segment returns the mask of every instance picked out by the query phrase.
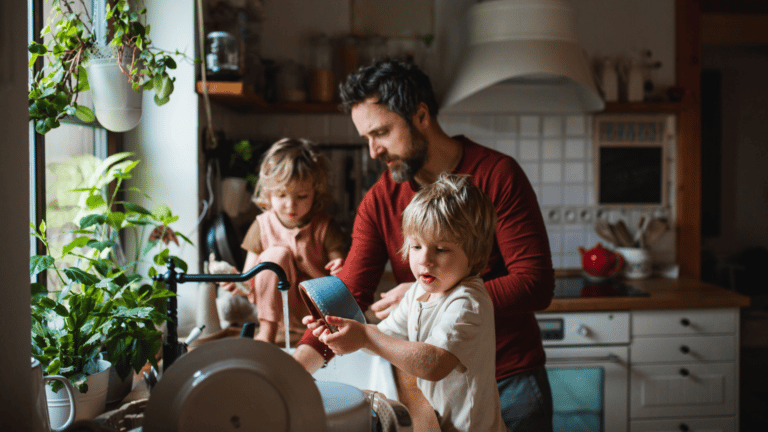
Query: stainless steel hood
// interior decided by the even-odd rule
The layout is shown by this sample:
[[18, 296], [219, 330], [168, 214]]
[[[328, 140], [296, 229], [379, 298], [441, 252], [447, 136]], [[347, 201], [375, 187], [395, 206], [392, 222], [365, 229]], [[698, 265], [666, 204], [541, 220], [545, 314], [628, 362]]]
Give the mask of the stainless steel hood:
[[471, 5], [468, 20], [469, 39], [461, 65], [450, 85], [443, 102], [442, 111], [448, 113], [584, 113], [604, 110], [605, 105], [595, 86], [585, 53], [578, 43], [575, 30], [575, 12], [565, 0], [491, 0]]

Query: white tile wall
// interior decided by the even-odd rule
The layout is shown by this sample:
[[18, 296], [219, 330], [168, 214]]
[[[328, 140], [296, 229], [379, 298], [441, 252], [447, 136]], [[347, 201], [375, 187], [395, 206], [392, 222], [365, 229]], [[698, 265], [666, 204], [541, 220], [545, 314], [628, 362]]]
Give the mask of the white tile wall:
[[[590, 248], [599, 242], [611, 247], [596, 235], [593, 228], [596, 219], [604, 212], [613, 221], [623, 218], [632, 230], [636, 225], [642, 211], [630, 208], [607, 211], [596, 206], [592, 141], [592, 116], [570, 115], [441, 115], [438, 119], [444, 130], [451, 135], [463, 134], [477, 142], [509, 155], [518, 161], [531, 182], [540, 204], [548, 232], [554, 268], [581, 268], [579, 247]], [[243, 119], [228, 118], [228, 125], [237, 131], [238, 126], [250, 129], [250, 136], [254, 136], [254, 128], [266, 138], [278, 135], [305, 136], [318, 142], [363, 143], [349, 117], [342, 114], [310, 114], [282, 116], [274, 115]], [[666, 126], [668, 135], [670, 168], [668, 188], [670, 201], [674, 207], [675, 197], [674, 183], [675, 173], [674, 116], [669, 116]], [[671, 233], [652, 251], [656, 262], [671, 263], [675, 260], [674, 238]], [[674, 217], [674, 208], [662, 211], [669, 217]]]

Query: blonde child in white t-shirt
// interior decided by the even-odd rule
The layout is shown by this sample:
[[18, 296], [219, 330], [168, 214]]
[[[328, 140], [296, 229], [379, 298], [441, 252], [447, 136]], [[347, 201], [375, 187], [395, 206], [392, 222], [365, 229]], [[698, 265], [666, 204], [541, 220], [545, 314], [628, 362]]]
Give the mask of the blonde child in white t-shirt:
[[327, 316], [327, 323], [338, 327], [339, 331], [332, 333], [324, 326], [315, 327], [315, 334], [337, 354], [346, 354], [361, 349], [384, 358], [395, 366], [417, 378], [417, 385], [434, 409], [441, 431], [507, 431], [501, 416], [499, 396], [495, 376], [495, 335], [493, 303], [479, 275], [485, 270], [492, 246], [497, 216], [493, 203], [466, 175], [442, 174], [438, 180], [417, 193], [403, 213], [403, 258], [408, 260], [416, 280], [394, 311], [378, 325], [364, 325], [352, 320]]

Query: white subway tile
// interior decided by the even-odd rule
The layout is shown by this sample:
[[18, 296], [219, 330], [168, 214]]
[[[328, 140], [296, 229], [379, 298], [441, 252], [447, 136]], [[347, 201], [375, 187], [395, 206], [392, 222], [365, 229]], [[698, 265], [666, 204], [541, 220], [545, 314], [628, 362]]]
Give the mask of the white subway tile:
[[525, 173], [530, 183], [535, 184], [540, 183], [539, 168], [539, 163], [520, 163], [521, 167]]
[[520, 135], [526, 137], [539, 137], [541, 132], [540, 131], [540, 116], [520, 116]]
[[558, 206], [563, 205], [562, 186], [558, 185], [543, 185], [542, 188], [541, 205], [550, 206]]
[[586, 205], [586, 187], [582, 185], [569, 185], [564, 187], [564, 203], [567, 205]]
[[553, 254], [560, 254], [562, 251], [563, 240], [562, 239], [563, 236], [561, 227], [547, 227], [547, 231], [551, 253]]
[[493, 116], [493, 129], [496, 134], [509, 135], [516, 135], [519, 133], [518, 116], [508, 115]]
[[539, 161], [539, 150], [540, 144], [537, 139], [521, 139], [519, 145], [519, 159], [526, 161]]
[[572, 183], [581, 182], [585, 182], [585, 164], [581, 162], [566, 162], [565, 165], [565, 182]]
[[568, 136], [584, 136], [586, 133], [586, 120], [584, 116], [567, 116], [565, 123], [565, 134]]
[[542, 143], [542, 156], [544, 160], [558, 160], [562, 159], [563, 155], [564, 145], [562, 139], [544, 139]]
[[562, 136], [563, 132], [563, 117], [559, 116], [545, 116], [543, 119], [543, 137], [553, 137]]
[[560, 183], [562, 180], [562, 174], [563, 164], [559, 162], [555, 162], [551, 163], [542, 163], [542, 183]]
[[498, 151], [517, 159], [517, 144], [516, 140], [512, 139], [496, 139], [494, 148]]
[[585, 159], [585, 140], [580, 138], [572, 138], [566, 140], [565, 145], [565, 159]]

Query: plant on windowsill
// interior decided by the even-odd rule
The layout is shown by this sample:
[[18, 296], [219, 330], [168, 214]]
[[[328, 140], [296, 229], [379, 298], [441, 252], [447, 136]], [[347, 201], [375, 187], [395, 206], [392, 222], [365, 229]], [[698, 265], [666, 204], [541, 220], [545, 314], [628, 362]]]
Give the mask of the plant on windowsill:
[[[60, 287], [45, 286], [39, 283], [31, 283], [32, 356], [39, 361], [46, 375], [64, 375], [82, 394], [88, 391], [86, 381], [88, 375], [97, 372], [98, 359], [102, 353], [112, 364], [120, 378], [124, 380], [132, 369], [137, 373], [148, 363], [157, 368], [157, 356], [163, 344], [163, 332], [158, 328], [167, 320], [166, 301], [172, 294], [162, 282], [153, 281], [151, 277], [158, 273], [156, 266], [163, 268], [168, 260], [174, 260], [178, 268], [187, 271], [186, 262], [171, 254], [166, 246], [172, 241], [178, 245], [178, 237], [191, 244], [189, 239], [168, 227], [178, 219], [165, 204], [161, 204], [152, 211], [129, 201], [117, 201], [124, 191], [142, 192], [134, 188], [126, 188], [123, 183], [131, 178], [131, 172], [139, 162], [130, 160], [131, 153], [121, 153], [108, 158], [97, 167], [89, 180], [74, 192], [80, 193], [79, 214], [75, 217], [77, 228], [68, 233], [69, 237], [60, 248], [47, 230], [45, 220], [37, 228], [31, 224], [31, 233], [46, 247], [46, 254], [31, 256], [30, 261], [30, 276], [35, 276], [47, 270], [50, 277], [59, 282]], [[148, 238], [145, 245], [138, 244], [132, 262], [125, 258], [124, 238], [132, 232], [139, 243]], [[145, 275], [139, 273], [139, 264], [146, 265], [145, 259], [150, 256], [152, 261]], [[62, 384], [55, 380], [51, 389], [56, 392]], [[150, 236], [145, 236], [146, 230], [151, 230]]]
[[[43, 69], [36, 74], [29, 87], [29, 117], [38, 133], [44, 134], [60, 125], [60, 121], [69, 116], [75, 116], [83, 122], [91, 122], [97, 118], [106, 129], [120, 132], [134, 128], [141, 118], [141, 95], [143, 91], [155, 89], [154, 101], [159, 106], [167, 103], [174, 88], [174, 79], [167, 72], [176, 68], [176, 63], [169, 53], [153, 46], [149, 38], [150, 26], [144, 24], [147, 9], [139, 6], [142, 0], [109, 0], [106, 16], [110, 38], [106, 47], [100, 46], [93, 30], [93, 19], [87, 12], [82, 0], [51, 0], [51, 17], [39, 36], [48, 39], [45, 43], [30, 42], [28, 49], [31, 54], [29, 65], [33, 65], [39, 56], [44, 56], [47, 61]], [[90, 89], [94, 91], [93, 97], [96, 114], [88, 107], [77, 102], [79, 94]], [[101, 90], [100, 84], [105, 82], [107, 94]], [[175, 55], [185, 56], [176, 50]]]

